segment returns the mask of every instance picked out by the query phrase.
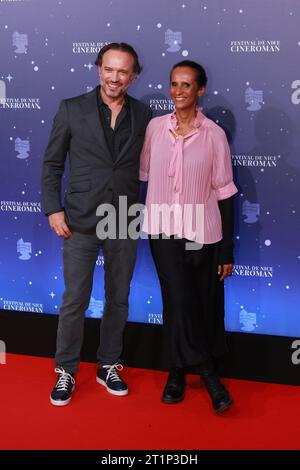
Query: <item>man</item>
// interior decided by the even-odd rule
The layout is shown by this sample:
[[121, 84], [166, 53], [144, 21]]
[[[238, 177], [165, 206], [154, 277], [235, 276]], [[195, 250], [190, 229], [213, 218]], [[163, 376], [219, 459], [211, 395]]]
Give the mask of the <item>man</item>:
[[[112, 204], [118, 212], [118, 201], [120, 196], [127, 197], [128, 206], [137, 202], [139, 189], [138, 177], [139, 157], [143, 142], [146, 127], [151, 117], [151, 111], [142, 103], [128, 96], [126, 92], [141, 70], [137, 54], [133, 48], [125, 43], [112, 43], [102, 48], [95, 62], [99, 69], [100, 85], [91, 92], [62, 102], [55, 118], [49, 142], [45, 154], [42, 180], [44, 207], [51, 228], [59, 237], [63, 237], [63, 254], [65, 289], [59, 319], [55, 360], [58, 379], [50, 397], [51, 404], [62, 407], [70, 402], [75, 385], [75, 375], [78, 369], [83, 338], [84, 314], [89, 304], [93, 281], [93, 273], [100, 247], [103, 251], [105, 270], [105, 307], [100, 330], [100, 343], [97, 353], [98, 368], [96, 380], [112, 394], [122, 397], [128, 393], [128, 387], [117, 372], [123, 369], [119, 361], [122, 349], [122, 338], [128, 315], [128, 295], [136, 257], [137, 240], [114, 238], [99, 239], [96, 234], [96, 226], [100, 219], [96, 215], [97, 207], [102, 204]], [[61, 182], [68, 153], [70, 172], [63, 208], [61, 204]]]

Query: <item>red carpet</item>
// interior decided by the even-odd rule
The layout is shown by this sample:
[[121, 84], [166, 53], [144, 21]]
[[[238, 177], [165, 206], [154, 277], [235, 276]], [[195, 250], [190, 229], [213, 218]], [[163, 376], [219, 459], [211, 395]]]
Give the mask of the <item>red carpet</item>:
[[71, 403], [65, 407], [53, 407], [49, 401], [49, 395], [56, 379], [52, 360], [48, 359], [8, 354], [6, 365], [0, 365], [1, 385], [0, 389], [1, 423], [0, 450], [59, 449], [154, 449], [180, 450], [187, 449], [300, 449], [298, 428], [300, 420], [300, 387], [224, 379], [231, 392], [235, 401], [233, 408], [222, 417], [214, 416], [209, 399], [204, 389], [200, 387], [198, 376], [188, 376], [188, 385], [184, 402], [176, 405], [164, 405], [159, 401], [166, 377], [165, 373], [139, 369], [124, 369], [123, 376], [129, 385], [131, 391], [127, 397], [116, 397], [111, 395], [95, 381], [95, 364], [82, 363], [77, 379], [77, 386]]

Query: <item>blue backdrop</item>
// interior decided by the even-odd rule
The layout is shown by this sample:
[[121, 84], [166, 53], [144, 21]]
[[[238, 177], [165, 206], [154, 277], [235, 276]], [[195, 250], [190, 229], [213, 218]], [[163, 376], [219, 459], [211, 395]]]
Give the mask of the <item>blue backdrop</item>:
[[[41, 208], [40, 177], [42, 160], [55, 112], [61, 99], [85, 93], [97, 84], [97, 71], [93, 63], [101, 47], [111, 41], [124, 41], [134, 45], [145, 68], [131, 90], [131, 94], [149, 104], [155, 115], [171, 112], [172, 106], [168, 92], [168, 74], [173, 64], [185, 58], [202, 62], [208, 73], [207, 93], [202, 103], [205, 112], [225, 129], [231, 146], [235, 180], [240, 192], [236, 198], [235, 269], [233, 277], [226, 281], [226, 324], [228, 330], [291, 336], [300, 336], [299, 305], [299, 268], [300, 260], [299, 237], [299, 194], [300, 76], [299, 67], [300, 45], [300, 2], [295, 0], [118, 0], [0, 0], [0, 35], [1, 53], [0, 76], [0, 108], [1, 122], [0, 145], [1, 182], [0, 309], [58, 314], [63, 289], [61, 242], [50, 230]], [[161, 323], [161, 301], [159, 287], [147, 243], [144, 239], [139, 246], [138, 260], [132, 285], [130, 304], [130, 321]], [[103, 259], [100, 253], [95, 274], [93, 293], [87, 316], [101, 317], [103, 308]]]

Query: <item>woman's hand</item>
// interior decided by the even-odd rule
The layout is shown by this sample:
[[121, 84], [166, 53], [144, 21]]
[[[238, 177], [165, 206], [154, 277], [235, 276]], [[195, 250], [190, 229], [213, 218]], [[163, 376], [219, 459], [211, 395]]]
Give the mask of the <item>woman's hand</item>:
[[232, 264], [226, 264], [222, 265], [219, 265], [218, 268], [218, 275], [220, 276], [219, 280], [222, 281], [227, 277], [231, 275], [232, 274], [234, 265]]

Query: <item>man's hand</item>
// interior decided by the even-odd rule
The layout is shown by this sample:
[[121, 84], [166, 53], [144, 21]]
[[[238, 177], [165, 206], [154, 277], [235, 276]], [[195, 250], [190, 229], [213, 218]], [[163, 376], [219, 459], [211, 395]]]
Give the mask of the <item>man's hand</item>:
[[52, 230], [59, 236], [64, 238], [68, 238], [72, 235], [68, 227], [65, 222], [65, 218], [64, 213], [65, 212], [61, 211], [48, 216], [49, 224]]
[[219, 281], [223, 281], [224, 279], [232, 274], [233, 269], [234, 265], [232, 264], [226, 264], [222, 265], [219, 265], [218, 268], [218, 275], [220, 276]]

